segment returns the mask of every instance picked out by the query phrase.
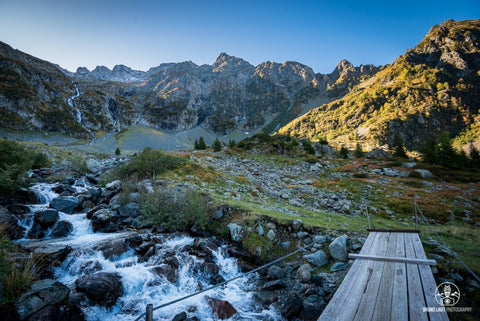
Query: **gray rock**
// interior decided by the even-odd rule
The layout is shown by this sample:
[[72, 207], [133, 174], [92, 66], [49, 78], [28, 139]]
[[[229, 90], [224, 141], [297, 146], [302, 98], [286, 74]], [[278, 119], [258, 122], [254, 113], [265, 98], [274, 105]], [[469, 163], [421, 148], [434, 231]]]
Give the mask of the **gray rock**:
[[282, 247], [283, 248], [288, 251], [290, 250], [290, 245], [292, 244], [288, 241], [283, 241], [285, 242], [281, 242], [280, 244]]
[[69, 235], [73, 230], [74, 228], [72, 224], [68, 221], [62, 220], [63, 221], [58, 221], [56, 225], [54, 227], [52, 231], [52, 235], [55, 237], [65, 237]]
[[338, 237], [332, 241], [332, 242], [329, 246], [329, 251], [331, 256], [335, 259], [339, 261], [343, 261], [343, 262], [347, 260], [347, 253], [346, 242], [348, 237], [345, 235], [341, 235], [343, 236]]
[[35, 222], [39, 223], [43, 228], [51, 227], [55, 224], [59, 217], [58, 211], [54, 209], [48, 209], [43, 211], [35, 213], [34, 218]]
[[90, 158], [86, 160], [86, 165], [88, 169], [91, 173], [95, 174], [99, 173], [102, 167], [100, 162], [99, 162], [95, 159]]
[[14, 217], [16, 216], [11, 215], [7, 209], [1, 206], [0, 207], [0, 224], [4, 226], [6, 228], [5, 229], [4, 233], [12, 240], [21, 238], [24, 236], [26, 229], [23, 227], [18, 225], [18, 220]]
[[345, 263], [341, 262], [337, 262], [335, 263], [331, 266], [330, 271], [333, 272], [341, 271], [347, 269], [347, 265]]
[[105, 188], [108, 190], [117, 190], [121, 189], [122, 184], [120, 180], [116, 180], [114, 181], [109, 183], [105, 185]]
[[15, 308], [21, 320], [25, 320], [29, 316], [35, 313], [48, 305], [52, 305], [60, 303], [69, 297], [70, 289], [61, 283], [51, 279], [44, 279], [33, 284], [28, 291], [21, 295], [15, 302]]
[[327, 239], [326, 236], [322, 235], [315, 235], [313, 238], [313, 242], [316, 244], [321, 244], [325, 243]]
[[95, 247], [95, 249], [101, 251], [106, 259], [109, 259], [113, 257], [117, 257], [123, 254], [127, 251], [127, 247], [124, 241], [120, 239], [116, 239], [118, 240], [112, 240], [104, 242]]
[[306, 283], [310, 282], [311, 278], [311, 268], [309, 264], [304, 264], [300, 266], [296, 273], [296, 279], [301, 283]]
[[75, 283], [77, 291], [85, 293], [92, 303], [109, 308], [115, 305], [118, 298], [122, 296], [124, 291], [121, 281], [121, 276], [116, 273], [99, 272], [92, 275], [84, 275], [78, 278]]
[[284, 273], [282, 268], [279, 267], [275, 265], [272, 265], [267, 271], [267, 277], [271, 279], [280, 279], [282, 278]]
[[300, 231], [296, 233], [296, 235], [298, 239], [302, 239], [310, 235], [309, 234], [309, 233], [304, 231]]
[[269, 240], [274, 241], [276, 237], [275, 232], [271, 229], [270, 229], [266, 236]]
[[326, 306], [325, 302], [320, 296], [316, 295], [311, 295], [306, 298], [303, 302], [303, 307], [301, 310], [299, 314], [300, 319], [306, 321], [316, 321]]
[[129, 193], [129, 198], [130, 202], [132, 202], [137, 203], [141, 201], [141, 194], [137, 192], [131, 192], [133, 193]]
[[292, 222], [292, 226], [294, 231], [299, 231], [303, 226], [303, 221], [300, 219], [294, 219]]
[[101, 209], [95, 212], [94, 212], [91, 218], [91, 222], [92, 228], [94, 232], [113, 232], [118, 231], [118, 224], [116, 223], [117, 215], [112, 210], [108, 209]]
[[421, 178], [433, 178], [434, 176], [429, 170], [423, 169], [415, 169], [413, 172], [418, 174]]
[[264, 234], [264, 230], [262, 226], [260, 224], [257, 228], [257, 232], [259, 236], [263, 236]]
[[55, 209], [59, 211], [63, 212], [67, 214], [72, 214], [80, 202], [80, 201], [77, 197], [71, 196], [61, 196], [56, 198], [55, 198], [50, 202], [50, 206]]
[[326, 254], [323, 250], [319, 250], [311, 254], [305, 255], [304, 254], [304, 258], [310, 263], [318, 267], [321, 267], [327, 264], [328, 262], [328, 258]]
[[141, 213], [140, 206], [136, 203], [129, 203], [123, 206], [122, 206], [117, 210], [121, 217], [130, 217], [134, 218], [139, 216]]
[[237, 242], [241, 242], [243, 238], [242, 231], [242, 226], [238, 224], [234, 223], [229, 223], [227, 226], [228, 230], [229, 228], [231, 238], [232, 240]]
[[276, 290], [283, 289], [287, 288], [287, 284], [282, 280], [275, 280], [267, 282], [266, 282], [262, 288], [263, 291], [271, 291]]

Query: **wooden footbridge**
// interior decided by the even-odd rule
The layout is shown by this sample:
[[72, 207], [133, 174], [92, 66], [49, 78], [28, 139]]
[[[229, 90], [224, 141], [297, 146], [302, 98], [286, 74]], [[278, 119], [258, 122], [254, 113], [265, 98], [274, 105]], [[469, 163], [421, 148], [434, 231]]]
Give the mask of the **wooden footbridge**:
[[436, 284], [430, 266], [437, 263], [433, 260], [427, 259], [417, 230], [369, 230], [370, 233], [359, 255], [352, 254], [348, 257], [355, 260], [348, 273], [320, 317], [319, 321], [377, 320], [382, 321], [392, 320], [405, 321], [448, 321], [448, 317], [443, 308], [435, 299]]

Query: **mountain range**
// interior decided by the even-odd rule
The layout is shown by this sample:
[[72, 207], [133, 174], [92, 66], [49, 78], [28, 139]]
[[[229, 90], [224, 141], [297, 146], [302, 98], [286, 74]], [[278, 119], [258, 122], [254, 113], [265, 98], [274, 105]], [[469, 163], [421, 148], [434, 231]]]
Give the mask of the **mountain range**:
[[100, 65], [91, 71], [83, 67], [74, 72], [67, 71], [56, 65], [14, 49], [7, 44], [0, 42], [0, 127], [5, 130], [55, 132], [79, 138], [93, 139], [141, 125], [161, 130], [178, 132], [200, 127], [216, 136], [231, 135], [236, 132], [274, 132], [315, 140], [323, 139], [340, 144], [348, 144], [360, 141], [371, 147], [389, 143], [395, 134], [400, 134], [410, 149], [418, 147], [423, 139], [447, 130], [462, 142], [475, 141], [480, 137], [479, 112], [480, 100], [480, 20], [455, 22], [450, 20], [438, 26], [434, 26], [421, 43], [398, 58], [390, 65], [379, 67], [371, 65], [355, 66], [343, 59], [330, 74], [315, 73], [310, 67], [291, 60], [284, 63], [266, 62], [254, 66], [242, 59], [222, 53], [212, 65], [197, 65], [192, 62], [165, 63], [145, 71], [137, 71], [120, 64], [111, 69]]

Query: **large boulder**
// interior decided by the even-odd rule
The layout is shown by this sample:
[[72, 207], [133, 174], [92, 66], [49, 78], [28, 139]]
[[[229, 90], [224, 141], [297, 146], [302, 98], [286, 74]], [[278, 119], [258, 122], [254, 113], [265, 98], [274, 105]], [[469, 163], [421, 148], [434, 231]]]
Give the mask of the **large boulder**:
[[343, 261], [343, 262], [347, 260], [347, 249], [346, 245], [347, 239], [348, 238], [345, 234], [333, 240], [329, 246], [329, 251], [331, 256], [335, 259], [339, 261]]
[[41, 211], [34, 214], [34, 221], [40, 224], [43, 228], [47, 228], [53, 226], [57, 221], [59, 217], [58, 211], [54, 209], [46, 209], [48, 210]]
[[119, 228], [117, 222], [117, 214], [110, 209], [105, 208], [96, 211], [92, 214], [91, 218], [91, 222], [92, 228], [94, 232], [116, 232]]
[[227, 226], [228, 230], [229, 228], [231, 238], [232, 240], [237, 242], [241, 242], [243, 238], [242, 231], [242, 226], [238, 224], [234, 223], [229, 223]]
[[69, 221], [61, 220], [63, 221], [58, 221], [56, 225], [54, 227], [52, 231], [52, 235], [55, 237], [65, 237], [69, 235], [74, 229], [73, 225]]
[[117, 302], [118, 298], [122, 296], [124, 292], [123, 286], [121, 282], [121, 276], [116, 273], [99, 272], [92, 275], [84, 275], [80, 277], [75, 281], [76, 291], [85, 293], [92, 303], [109, 308], [113, 306]]
[[320, 267], [325, 266], [328, 262], [328, 258], [326, 254], [323, 250], [319, 250], [311, 254], [305, 255], [304, 254], [304, 258], [310, 263], [318, 267]]
[[117, 210], [121, 217], [130, 217], [134, 218], [139, 216], [141, 213], [140, 206], [137, 204], [132, 202], [120, 207], [118, 210]]
[[95, 250], [97, 250], [101, 251], [106, 259], [109, 259], [113, 257], [117, 257], [123, 254], [128, 250], [127, 246], [123, 240], [119, 239], [115, 240], [113, 240], [107, 241], [95, 247]]
[[25, 232], [26, 229], [18, 224], [18, 220], [14, 217], [16, 216], [11, 215], [7, 209], [1, 206], [0, 207], [0, 224], [4, 226], [5, 227], [5, 231], [4, 232], [11, 240], [18, 239], [22, 238], [24, 236]]
[[237, 313], [237, 310], [227, 301], [222, 300], [214, 298], [207, 296], [206, 299], [208, 304], [212, 310], [213, 314], [217, 316], [220, 320], [228, 319], [230, 318]]
[[25, 320], [30, 316], [47, 306], [58, 304], [67, 299], [71, 289], [59, 282], [51, 279], [44, 279], [33, 284], [28, 291], [21, 295], [15, 302], [15, 308], [21, 320]]
[[63, 212], [67, 214], [72, 214], [78, 205], [80, 201], [77, 197], [73, 196], [60, 196], [56, 198], [55, 198], [50, 202], [50, 206], [55, 209], [59, 211]]
[[291, 293], [284, 298], [280, 307], [280, 311], [283, 317], [284, 317], [288, 320], [290, 320], [297, 316], [303, 306], [303, 304], [302, 300], [300, 296], [294, 293]]
[[309, 264], [304, 264], [300, 266], [296, 273], [296, 277], [299, 282], [302, 283], [307, 283], [310, 281], [311, 277], [311, 268]]

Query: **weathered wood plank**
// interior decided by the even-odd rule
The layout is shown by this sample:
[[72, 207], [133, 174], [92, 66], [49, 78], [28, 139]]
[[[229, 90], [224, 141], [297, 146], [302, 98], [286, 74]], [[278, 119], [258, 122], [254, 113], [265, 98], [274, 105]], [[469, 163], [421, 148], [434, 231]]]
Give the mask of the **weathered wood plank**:
[[[356, 261], [350, 268], [348, 273], [332, 298], [318, 320], [320, 321], [343, 320], [351, 320], [358, 306], [358, 303], [364, 290], [372, 271], [371, 266], [371, 262], [363, 261]], [[373, 245], [378, 240], [379, 235], [375, 233], [370, 233], [360, 253], [368, 253]]]
[[[408, 300], [409, 316], [410, 320], [422, 320], [428, 321], [428, 314], [422, 311], [425, 306], [426, 306], [422, 284], [420, 275], [418, 265], [414, 264], [407, 264], [407, 280]], [[415, 251], [413, 245], [413, 236], [419, 236], [416, 234], [404, 234], [405, 238], [405, 251], [407, 257], [415, 257]]]
[[[375, 304], [372, 320], [379, 321], [389, 320], [392, 303], [393, 288], [395, 269], [395, 262], [385, 262], [383, 268], [381, 278], [380, 285]], [[399, 233], [390, 233], [389, 240], [387, 246], [386, 255], [391, 256], [396, 254], [396, 240]]]
[[349, 254], [348, 258], [355, 259], [371, 260], [378, 261], [390, 262], [409, 263], [413, 264], [430, 265], [436, 265], [436, 261], [434, 260], [429, 259], [407, 258], [403, 258], [388, 256], [381, 256], [367, 255], [353, 254]]
[[[442, 307], [435, 299], [435, 291], [437, 286], [435, 281], [430, 267], [426, 266], [419, 266], [419, 270], [422, 281], [423, 289], [425, 295], [426, 303], [426, 307]], [[415, 251], [417, 258], [427, 258], [425, 253], [420, 239], [418, 235], [412, 238], [413, 243], [413, 247]], [[429, 312], [429, 317], [431, 321], [449, 321], [448, 316], [446, 312]]]
[[[390, 314], [390, 320], [395, 321], [408, 321], [408, 300], [407, 287], [406, 264], [404, 263], [395, 263], [395, 265], [393, 285], [392, 302], [394, 302]], [[405, 247], [404, 234], [402, 233], [398, 233], [396, 241], [396, 250], [395, 255], [398, 257], [405, 257]]]
[[[385, 263], [380, 261], [372, 261], [372, 275], [368, 281], [367, 286], [364, 292], [360, 301], [357, 311], [353, 320], [357, 321], [370, 320], [372, 319], [376, 301], [377, 301], [377, 296], [379, 292], [380, 284], [382, 277], [383, 268]], [[376, 255], [384, 256], [386, 254], [388, 245], [392, 233], [379, 233], [380, 237], [377, 242], [376, 253], [370, 252], [371, 254]]]

